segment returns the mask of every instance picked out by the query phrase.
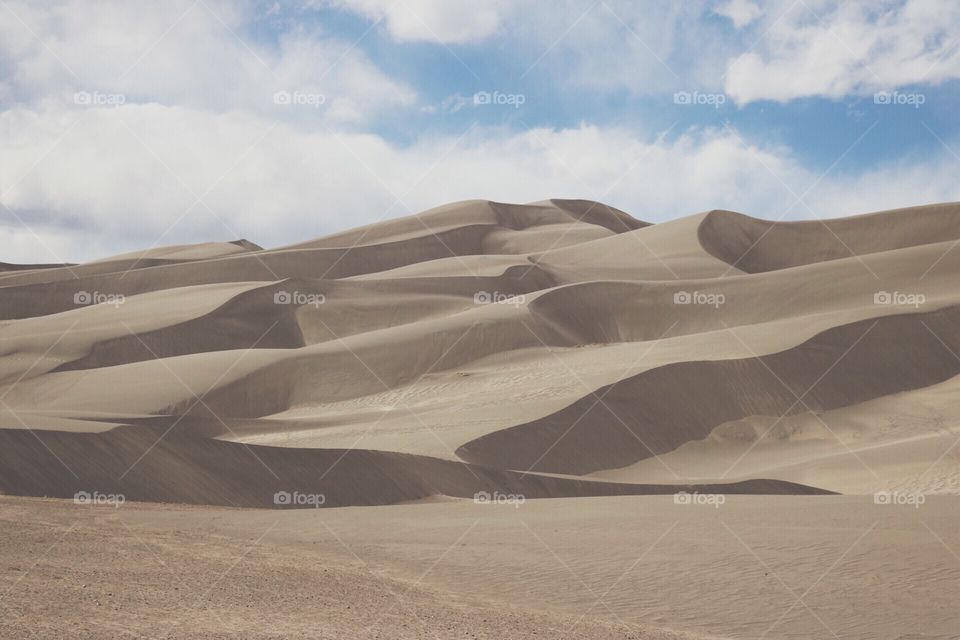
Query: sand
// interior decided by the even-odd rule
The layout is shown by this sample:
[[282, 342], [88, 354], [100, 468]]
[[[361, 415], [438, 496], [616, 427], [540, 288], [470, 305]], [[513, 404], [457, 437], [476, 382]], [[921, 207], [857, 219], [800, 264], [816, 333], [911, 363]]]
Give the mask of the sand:
[[117, 508], [75, 505], [68, 501], [0, 497], [0, 557], [3, 595], [2, 637], [79, 638], [621, 638], [671, 640], [706, 638], [956, 638], [960, 585], [960, 497], [935, 495], [919, 507], [879, 505], [864, 497], [731, 496], [721, 507], [674, 504], [670, 497], [533, 499], [519, 506], [455, 502], [344, 509], [250, 510], [127, 503]]
[[[228, 623], [193, 613], [173, 637], [229, 637], [250, 628], [250, 637], [337, 637], [364, 632], [367, 611], [424, 570], [447, 533], [497, 514], [460, 563], [441, 563], [411, 591], [427, 626], [408, 614], [375, 637], [501, 637], [561, 636], [569, 618], [582, 618], [573, 637], [621, 637], [626, 623], [639, 638], [701, 633], [713, 637], [872, 637], [950, 637], [960, 632], [946, 602], [957, 595], [953, 514], [960, 489], [960, 288], [960, 203], [937, 204], [822, 221], [784, 222], [717, 210], [652, 225], [600, 202], [551, 200], [521, 205], [476, 200], [463, 202], [284, 247], [265, 249], [247, 240], [152, 248], [77, 265], [0, 265], [0, 489], [3, 499], [11, 580], [50, 538], [49, 523], [84, 522], [74, 547], [94, 553], [118, 581], [146, 579], [142, 599], [124, 602], [134, 636], [170, 615], [173, 573], [136, 576], [129, 557], [106, 557], [135, 526], [174, 563], [197, 557], [196, 577], [215, 572], [219, 543], [237, 550], [265, 519], [280, 518], [259, 561], [290, 607], [337, 602], [293, 623], [289, 607], [273, 615], [261, 602], [252, 564], [222, 604]], [[680, 522], [667, 541], [686, 551], [651, 555], [649, 573], [613, 604], [592, 607], [576, 584], [558, 583], [545, 567], [558, 559], [539, 555], [515, 526], [520, 513], [560, 547], [577, 556], [591, 592], [631, 561], [630, 531], [646, 539], [660, 525]], [[815, 605], [795, 607], [774, 626], [770, 573], [786, 572], [807, 587], [848, 536], [877, 519], [875, 557], [860, 556]], [[7, 594], [0, 606], [15, 607], [11, 630], [49, 624], [42, 636], [110, 637], [122, 627], [43, 614], [67, 591], [45, 594], [33, 573], [34, 603]], [[386, 583], [372, 580], [332, 546], [312, 538], [316, 522], [342, 524], [343, 538]], [[64, 556], [58, 565], [66, 591], [78, 580], [103, 588], [89, 566]], [[76, 493], [124, 496], [124, 508], [74, 510]], [[729, 498], [720, 509], [672, 505], [677, 493]], [[872, 504], [876, 493], [924, 503], [920, 510]], [[753, 554], [731, 560], [744, 541], [776, 569], [759, 576]], [[522, 497], [523, 505], [473, 504], [477, 495]], [[322, 497], [322, 510], [276, 498], [279, 494]], [[282, 572], [296, 570], [308, 594], [280, 585]], [[874, 602], [846, 592], [865, 582], [880, 594]], [[497, 545], [511, 562], [484, 559], [482, 545]], [[517, 608], [506, 620], [490, 613], [506, 602]], [[320, 567], [339, 572], [335, 588], [325, 582]], [[691, 572], [704, 579], [697, 587], [681, 576]], [[195, 532], [190, 552], [176, 546]], [[838, 612], [867, 609], [862, 619]]]

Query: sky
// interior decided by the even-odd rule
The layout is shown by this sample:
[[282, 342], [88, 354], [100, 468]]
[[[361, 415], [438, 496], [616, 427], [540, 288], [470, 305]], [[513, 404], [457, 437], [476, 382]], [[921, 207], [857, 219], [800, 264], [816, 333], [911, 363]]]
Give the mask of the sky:
[[820, 219], [960, 198], [960, 3], [949, 0], [719, 0], [712, 2], [585, 0], [292, 0], [277, 2], [231, 0], [99, 1], [0, 0], [0, 262], [78, 262], [153, 246], [244, 238], [272, 248], [469, 198], [525, 203], [554, 197], [598, 200], [657, 223], [718, 207], [769, 219]]

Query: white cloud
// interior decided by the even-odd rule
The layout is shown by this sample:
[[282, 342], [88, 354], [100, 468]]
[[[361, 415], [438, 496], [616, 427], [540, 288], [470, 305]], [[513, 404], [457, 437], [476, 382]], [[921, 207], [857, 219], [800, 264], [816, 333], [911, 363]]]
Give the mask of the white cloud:
[[937, 84], [946, 80], [960, 78], [960, 50], [954, 40], [960, 26], [960, 4], [910, 0], [903, 2], [853, 0], [841, 4], [812, 1], [793, 5], [781, 16], [769, 15], [767, 29], [756, 50], [742, 53], [729, 62], [725, 90], [738, 104], [761, 100], [789, 101], [793, 99], [814, 96], [837, 98], [853, 94], [865, 94], [915, 84]]
[[[455, 136], [425, 138], [408, 147], [395, 147], [376, 135], [303, 130], [291, 124], [274, 125], [256, 114], [224, 113], [155, 105], [127, 105], [86, 111], [52, 108], [37, 113], [21, 107], [0, 114], [0, 175], [23, 177], [4, 197], [2, 202], [20, 213], [43, 243], [28, 235], [17, 222], [4, 215], [5, 236], [14, 233], [15, 257], [28, 261], [83, 260], [132, 249], [151, 245], [244, 237], [268, 246], [296, 242], [387, 217], [394, 217], [459, 199], [478, 198], [523, 202], [553, 197], [598, 198], [643, 218], [658, 221], [716, 207], [736, 209], [759, 216], [778, 217], [794, 202], [789, 189], [802, 194], [817, 178], [783, 148], [753, 146], [727, 130], [692, 130], [671, 140], [614, 129], [586, 125], [565, 129], [538, 129], [522, 133], [476, 130], [458, 142]], [[807, 199], [817, 215], [834, 216], [930, 201], [960, 199], [960, 188], [942, 158], [931, 158], [929, 165], [885, 168], [849, 179], [827, 176]], [[795, 204], [789, 213], [796, 219], [810, 216], [804, 205]], [[77, 116], [85, 120], [71, 128]]]
[[399, 41], [439, 41], [445, 43], [459, 43], [478, 42], [495, 34], [513, 3], [503, 0], [486, 0], [479, 2], [467, 0], [319, 0], [314, 5], [325, 5], [352, 11], [374, 21], [383, 19], [392, 37]]
[[420, 109], [424, 113], [443, 113], [447, 114], [452, 113], [457, 113], [469, 105], [473, 105], [476, 99], [475, 96], [465, 96], [458, 93], [446, 97], [437, 104], [426, 105]]
[[715, 9], [716, 14], [729, 18], [737, 29], [743, 28], [761, 16], [763, 12], [760, 7], [749, 0], [729, 0]]
[[1, 247], [0, 262], [14, 264], [60, 263], [66, 261], [58, 256], [72, 256], [77, 254], [76, 250], [78, 241], [90, 242], [92, 244], [84, 248], [83, 254], [93, 256], [104, 256], [116, 253], [115, 247], [106, 238], [84, 237], [81, 231], [44, 227], [33, 224], [26, 225], [21, 224], [4, 210], [0, 208], [0, 242]]
[[[53, 98], [70, 101], [76, 91], [122, 94], [128, 102], [153, 102], [222, 111], [241, 109], [263, 113], [281, 120], [294, 119], [357, 123], [389, 107], [410, 105], [417, 99], [413, 89], [386, 76], [350, 43], [296, 29], [281, 33], [275, 46], [262, 46], [244, 34], [244, 27], [255, 19], [245, 4], [209, 1], [194, 3], [184, 0], [159, 3], [129, 3], [116, 1], [91, 4], [78, 0], [46, 4], [10, 1], [8, 9], [0, 13], [0, 78], [7, 87], [7, 96], [13, 102], [34, 103]], [[277, 90], [325, 96], [321, 110], [276, 109], [272, 98]]]

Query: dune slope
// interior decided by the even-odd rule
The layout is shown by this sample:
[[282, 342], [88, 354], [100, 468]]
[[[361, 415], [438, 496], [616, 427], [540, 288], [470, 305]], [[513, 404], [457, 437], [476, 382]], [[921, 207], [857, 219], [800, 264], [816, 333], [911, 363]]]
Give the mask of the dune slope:
[[[949, 454], [960, 431], [960, 411], [942, 390], [960, 373], [960, 250], [960, 204], [946, 203], [823, 221], [767, 221], [719, 209], [653, 225], [602, 203], [571, 199], [512, 204], [476, 200], [452, 204], [285, 247], [265, 249], [247, 240], [148, 249], [78, 265], [0, 265], [0, 492], [68, 497], [79, 491], [121, 492], [145, 501], [272, 507], [276, 491], [323, 493], [327, 506], [389, 504], [440, 496], [468, 498], [481, 491], [543, 497], [668, 493], [683, 489], [735, 493], [870, 492], [899, 486], [947, 493], [960, 491], [960, 470]], [[892, 429], [876, 417], [883, 409], [908, 414], [912, 403], [923, 405], [924, 419], [938, 428]]]

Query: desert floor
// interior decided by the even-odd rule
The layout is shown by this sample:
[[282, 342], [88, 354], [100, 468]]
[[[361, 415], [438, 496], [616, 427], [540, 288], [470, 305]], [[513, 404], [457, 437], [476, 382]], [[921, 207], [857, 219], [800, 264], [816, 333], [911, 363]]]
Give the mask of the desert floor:
[[128, 503], [119, 507], [78, 505], [60, 499], [0, 498], [1, 636], [7, 638], [348, 638], [953, 638], [960, 627], [960, 497], [931, 496], [920, 506], [875, 505], [871, 497], [811, 496], [728, 496], [722, 505], [677, 505], [669, 495], [631, 497], [529, 500], [518, 505], [450, 501], [377, 507], [278, 511]]

